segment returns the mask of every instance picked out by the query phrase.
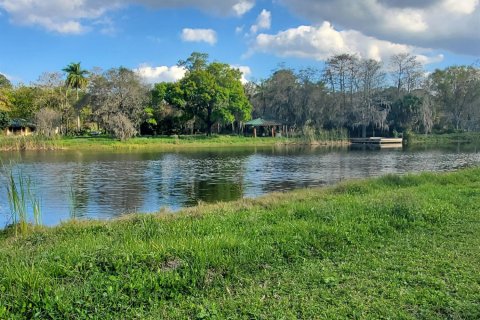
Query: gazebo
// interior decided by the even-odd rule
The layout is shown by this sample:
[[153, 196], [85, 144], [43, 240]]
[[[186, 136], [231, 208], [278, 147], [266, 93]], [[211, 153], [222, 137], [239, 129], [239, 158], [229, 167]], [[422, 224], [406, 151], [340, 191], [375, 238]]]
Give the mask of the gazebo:
[[36, 129], [35, 125], [31, 123], [24, 119], [12, 119], [9, 125], [6, 129], [6, 134], [7, 136], [12, 135], [20, 135], [25, 136], [33, 134], [31, 133]]
[[270, 120], [265, 120], [261, 118], [257, 118], [252, 120], [245, 123], [246, 128], [250, 127], [253, 128], [253, 135], [256, 139], [257, 135], [257, 129], [258, 127], [259, 131], [263, 130], [267, 131], [267, 134], [273, 136], [271, 137], [275, 137], [275, 134], [278, 129], [278, 128], [282, 126], [282, 124], [276, 121]]

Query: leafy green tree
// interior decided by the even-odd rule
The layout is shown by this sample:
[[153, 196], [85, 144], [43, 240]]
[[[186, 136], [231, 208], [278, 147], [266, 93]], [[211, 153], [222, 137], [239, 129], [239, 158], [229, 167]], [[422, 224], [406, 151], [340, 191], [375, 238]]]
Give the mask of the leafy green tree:
[[11, 83], [6, 76], [0, 73], [0, 89], [5, 88], [12, 88], [12, 84]]
[[7, 128], [10, 122], [10, 118], [7, 112], [5, 111], [1, 111], [0, 109], [0, 130]]
[[40, 93], [40, 89], [35, 87], [23, 86], [23, 85], [12, 91], [11, 101], [12, 101], [11, 111], [10, 114], [11, 118], [20, 118], [28, 120], [33, 120], [34, 117], [39, 108], [37, 102], [37, 98]]
[[413, 130], [418, 131], [418, 128], [421, 124], [421, 110], [423, 102], [421, 98], [416, 96], [412, 94], [407, 94], [393, 103], [391, 106], [391, 110], [389, 115], [389, 119], [392, 124], [391, 126], [393, 130], [400, 132], [404, 132], [406, 130]]
[[0, 88], [0, 111], [11, 111], [13, 104], [13, 90], [8, 88]]
[[185, 119], [185, 113], [182, 109], [178, 107], [183, 102], [175, 102], [175, 96], [182, 96], [179, 94], [174, 94], [179, 88], [177, 83], [171, 83], [163, 82], [155, 84], [151, 92], [151, 103], [150, 107], [146, 109], [147, 120], [142, 124], [142, 130], [149, 132], [153, 131], [158, 134], [170, 134], [180, 132], [186, 125], [187, 119]]
[[188, 59], [179, 63], [187, 68], [187, 73], [178, 83], [171, 88], [168, 97], [170, 103], [183, 110], [192, 118], [197, 118], [203, 121], [206, 127], [206, 131], [207, 135], [211, 135], [212, 127], [215, 122], [227, 123], [231, 124], [236, 121], [239, 122], [249, 119], [251, 112], [251, 105], [246, 97], [241, 80], [241, 72], [237, 69], [233, 68], [227, 64], [216, 62], [208, 63], [206, 54], [193, 53]]

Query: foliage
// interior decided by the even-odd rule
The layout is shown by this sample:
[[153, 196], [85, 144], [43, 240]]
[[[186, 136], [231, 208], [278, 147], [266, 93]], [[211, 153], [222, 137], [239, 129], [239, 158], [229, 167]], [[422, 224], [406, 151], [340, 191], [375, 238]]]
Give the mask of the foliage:
[[137, 132], [132, 123], [125, 115], [120, 113], [121, 114], [115, 114], [108, 118], [106, 122], [107, 127], [111, 130], [115, 137], [116, 137], [122, 141], [124, 141], [134, 136]]
[[76, 90], [77, 98], [78, 101], [78, 91], [87, 87], [88, 81], [87, 75], [89, 74], [87, 70], [82, 69], [80, 62], [77, 63], [70, 63], [67, 67], [62, 70], [67, 73], [67, 77], [65, 83], [67, 87], [71, 88]]
[[390, 60], [390, 67], [393, 69], [392, 76], [394, 80], [397, 91], [397, 98], [401, 96], [403, 92], [410, 94], [414, 90], [420, 87], [424, 72], [422, 66], [418, 60], [416, 56], [409, 53], [400, 53], [392, 56]]
[[441, 106], [449, 121], [456, 130], [462, 129], [479, 130], [480, 111], [478, 105], [480, 102], [480, 70], [474, 67], [458, 66], [449, 67], [444, 70], [437, 70], [431, 75], [433, 89], [435, 90], [435, 94], [437, 101]]
[[207, 135], [211, 135], [213, 123], [217, 122], [226, 123], [240, 122], [250, 119], [251, 105], [246, 96], [241, 81], [241, 73], [238, 69], [234, 69], [227, 64], [217, 62], [207, 63], [208, 56], [204, 54], [193, 53], [186, 61], [180, 62], [180, 65], [184, 65], [188, 70], [184, 78], [167, 91], [167, 102], [184, 111], [191, 118], [197, 118], [203, 121], [206, 127]]
[[[385, 66], [382, 62], [347, 54], [338, 54], [326, 59], [324, 70], [308, 68], [297, 71], [281, 65], [267, 79], [242, 85], [240, 71], [224, 63], [208, 61], [208, 54], [195, 52], [178, 64], [186, 69], [185, 77], [176, 83], [160, 83], [148, 88], [134, 71], [122, 67], [103, 72], [82, 70], [80, 63], [72, 63], [62, 70], [68, 75], [57, 72], [45, 72], [32, 85], [0, 86], [0, 110], [8, 112], [11, 119], [20, 118], [31, 122], [40, 109], [49, 108], [61, 114], [60, 135], [68, 135], [74, 133], [79, 135], [90, 129], [103, 131], [109, 134], [116, 132], [125, 138], [135, 132], [149, 135], [211, 133], [214, 124], [219, 133], [231, 133], [240, 134], [244, 133], [244, 122], [252, 117], [274, 120], [289, 127], [289, 134], [301, 134], [306, 126], [315, 132], [347, 130], [350, 136], [390, 135], [403, 133], [407, 130], [416, 133], [463, 131], [480, 131], [480, 72], [478, 66], [453, 66], [427, 74], [416, 56], [407, 53], [393, 55]], [[77, 92], [76, 98], [68, 93], [73, 89]]]
[[10, 118], [7, 112], [3, 111], [0, 110], [0, 130], [7, 128], [10, 123]]
[[38, 134], [47, 137], [52, 137], [58, 133], [58, 129], [61, 123], [61, 114], [57, 111], [50, 108], [43, 108], [36, 113], [35, 117], [36, 129]]
[[95, 119], [99, 123], [107, 130], [123, 140], [134, 136], [144, 117], [145, 108], [148, 101], [148, 89], [141, 81], [138, 75], [126, 68], [120, 68], [116, 69], [111, 69], [100, 75], [93, 76], [89, 88], [89, 99]]
[[39, 88], [33, 87], [29, 87], [21, 85], [12, 92], [12, 106], [10, 114], [10, 118], [19, 118], [29, 120], [33, 119], [34, 115], [39, 109], [36, 99], [41, 91]]
[[402, 132], [408, 130], [418, 129], [421, 121], [420, 116], [421, 107], [423, 102], [421, 98], [411, 94], [407, 94], [393, 103], [391, 109], [391, 111], [389, 115], [389, 119], [392, 124], [392, 128], [397, 131]]
[[395, 318], [410, 319], [479, 319], [480, 280], [478, 270], [478, 248], [480, 244], [479, 168], [454, 173], [398, 176], [391, 175], [375, 180], [347, 182], [328, 189], [302, 190], [285, 194], [274, 194], [258, 200], [247, 199], [231, 203], [196, 207], [174, 215], [139, 215], [113, 222], [72, 222], [14, 239], [7, 230], [0, 235], [0, 318], [107, 319], [195, 319], [210, 318], [225, 319], [316, 318], [335, 319], [356, 318], [379, 319]]
[[10, 89], [8, 88], [12, 88], [12, 85], [9, 79], [4, 75], [0, 73], [0, 89], [5, 88]]
[[12, 89], [2, 88], [0, 88], [0, 111], [6, 111], [10, 112], [12, 108], [13, 102], [13, 94]]

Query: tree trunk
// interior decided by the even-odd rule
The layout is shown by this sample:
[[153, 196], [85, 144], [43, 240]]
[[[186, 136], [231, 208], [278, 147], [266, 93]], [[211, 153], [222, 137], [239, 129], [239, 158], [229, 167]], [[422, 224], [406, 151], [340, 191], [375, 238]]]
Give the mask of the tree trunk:
[[212, 113], [212, 109], [209, 107], [208, 106], [207, 113], [207, 118], [205, 122], [206, 122], [207, 128], [207, 136], [211, 136], [213, 123], [211, 119]]

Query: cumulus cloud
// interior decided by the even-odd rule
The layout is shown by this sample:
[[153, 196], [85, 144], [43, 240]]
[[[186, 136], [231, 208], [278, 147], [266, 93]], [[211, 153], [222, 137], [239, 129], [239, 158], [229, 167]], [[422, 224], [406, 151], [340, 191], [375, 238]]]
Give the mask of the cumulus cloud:
[[177, 66], [159, 66], [155, 67], [148, 64], [142, 64], [137, 68], [133, 70], [145, 80], [145, 81], [149, 83], [170, 82], [175, 82], [183, 78], [186, 72], [185, 68]]
[[428, 50], [402, 44], [394, 43], [367, 36], [355, 30], [336, 31], [329, 22], [325, 22], [320, 26], [301, 26], [283, 31], [273, 35], [265, 34], [260, 34], [256, 37], [255, 42], [251, 49], [250, 54], [257, 52], [268, 53], [283, 57], [291, 57], [306, 58], [320, 60], [325, 60], [336, 54], [348, 53], [357, 55], [362, 58], [367, 58], [374, 59], [378, 61], [384, 61], [394, 54], [403, 53], [409, 53], [416, 54], [421, 62], [428, 63], [435, 62], [444, 57], [440, 56], [431, 57], [423, 54], [428, 52]]
[[234, 4], [232, 8], [236, 14], [236, 15], [241, 16], [251, 10], [255, 5], [255, 1], [251, 0], [242, 0], [235, 4]]
[[241, 82], [244, 84], [245, 84], [250, 81], [247, 79], [251, 76], [252, 72], [250, 67], [249, 66], [233, 65], [231, 67], [239, 70], [242, 74]]
[[217, 35], [215, 31], [211, 29], [198, 29], [184, 28], [182, 31], [181, 37], [183, 41], [188, 42], [205, 42], [211, 44], [209, 45], [214, 45], [217, 41]]
[[197, 8], [206, 12], [225, 16], [228, 15], [241, 16], [253, 8], [255, 4], [255, 0], [145, 0], [73, 0], [69, 1], [61, 0], [0, 0], [0, 9], [6, 12], [9, 16], [11, 21], [17, 24], [24, 25], [33, 25], [42, 27], [50, 31], [67, 34], [79, 34], [90, 30], [92, 22], [103, 17], [108, 12], [131, 5], [143, 5], [152, 8], [183, 8], [190, 7]]
[[264, 9], [258, 16], [255, 24], [251, 26], [250, 31], [254, 34], [261, 30], [266, 30], [270, 29], [271, 25], [271, 12]]
[[326, 21], [331, 21], [345, 29], [356, 30], [366, 35], [392, 42], [437, 49], [446, 49], [456, 53], [480, 55], [480, 47], [477, 43], [480, 39], [480, 26], [480, 0], [370, 0], [281, 0], [281, 2], [297, 13], [307, 18], [314, 24]]

